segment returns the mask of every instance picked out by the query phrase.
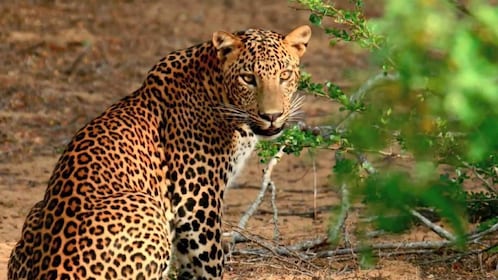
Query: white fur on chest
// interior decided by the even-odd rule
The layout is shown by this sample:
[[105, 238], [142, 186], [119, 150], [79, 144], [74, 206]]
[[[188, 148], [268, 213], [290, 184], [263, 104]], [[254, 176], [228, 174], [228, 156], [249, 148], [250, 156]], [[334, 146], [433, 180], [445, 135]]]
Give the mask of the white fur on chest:
[[253, 136], [242, 137], [239, 135], [236, 136], [237, 142], [235, 148], [234, 153], [231, 158], [232, 170], [228, 178], [227, 186], [229, 188], [244, 167], [247, 161], [254, 149], [258, 141], [257, 137], [253, 135]]

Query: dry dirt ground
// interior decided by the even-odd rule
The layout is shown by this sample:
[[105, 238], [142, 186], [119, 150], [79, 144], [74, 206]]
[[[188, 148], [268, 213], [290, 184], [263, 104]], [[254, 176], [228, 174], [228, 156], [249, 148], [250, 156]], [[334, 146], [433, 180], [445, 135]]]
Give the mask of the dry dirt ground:
[[[31, 206], [42, 198], [50, 174], [59, 154], [74, 132], [110, 105], [139, 86], [147, 70], [160, 58], [171, 51], [210, 39], [212, 32], [218, 30], [234, 31], [251, 27], [259, 27], [286, 32], [297, 26], [307, 23], [308, 13], [290, 8], [286, 0], [218, 1], [136, 1], [132, 0], [114, 1], [67, 1], [34, 0], [30, 1], [0, 1], [0, 279], [5, 279], [6, 265], [11, 248], [19, 237], [23, 221]], [[343, 261], [334, 258], [313, 260], [310, 264], [287, 258], [234, 255], [227, 260], [226, 279], [495, 279], [489, 264], [480, 264], [475, 256], [451, 262], [423, 263], [424, 258], [416, 257], [381, 258], [374, 269], [360, 270], [356, 261]], [[339, 199], [338, 190], [330, 185], [329, 172], [333, 164], [333, 153], [321, 152], [313, 169], [313, 161], [307, 154], [297, 158], [287, 155], [275, 168], [273, 177], [277, 187], [277, 203], [281, 213], [279, 223], [281, 245], [324, 236], [328, 221], [328, 208], [337, 206]], [[357, 51], [346, 45], [327, 48], [327, 40], [317, 29], [302, 64], [318, 80], [329, 79], [347, 88], [360, 79], [344, 69], [362, 68], [364, 61]], [[237, 185], [227, 193], [225, 214], [226, 228], [236, 223], [257, 195], [264, 165], [254, 155], [249, 167], [239, 179]], [[258, 212], [249, 220], [248, 231], [270, 241], [273, 231], [271, 206], [267, 198]], [[305, 108], [309, 123], [317, 123], [327, 115], [338, 114], [335, 106], [317, 98], [308, 98]], [[429, 230], [419, 227], [402, 236], [383, 236], [374, 242], [394, 240], [428, 240], [436, 238]], [[314, 218], [310, 214], [315, 203], [319, 212]], [[236, 245], [258, 247], [258, 243]], [[313, 185], [319, 193], [314, 200]]]

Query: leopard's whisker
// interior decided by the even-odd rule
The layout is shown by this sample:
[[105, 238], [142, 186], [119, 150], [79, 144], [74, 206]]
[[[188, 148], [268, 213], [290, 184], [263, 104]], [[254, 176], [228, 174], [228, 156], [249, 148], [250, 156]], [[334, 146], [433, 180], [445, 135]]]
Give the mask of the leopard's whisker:
[[305, 113], [302, 111], [296, 111], [291, 114], [290, 113], [288, 117], [289, 121], [291, 119], [298, 119], [302, 120], [304, 117]]
[[295, 95], [291, 102], [291, 110], [295, 108], [299, 108], [303, 105], [305, 98], [305, 96], [303, 95]]
[[287, 118], [291, 118], [299, 116], [303, 114], [301, 107], [304, 101], [304, 96], [296, 96], [291, 102], [290, 108], [286, 115]]

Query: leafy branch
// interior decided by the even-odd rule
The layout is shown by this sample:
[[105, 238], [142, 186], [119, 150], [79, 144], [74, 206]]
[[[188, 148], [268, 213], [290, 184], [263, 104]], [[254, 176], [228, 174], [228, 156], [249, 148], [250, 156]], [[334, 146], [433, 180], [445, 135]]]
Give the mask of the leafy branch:
[[[369, 49], [379, 49], [383, 42], [383, 37], [373, 32], [364, 15], [364, 5], [362, 0], [351, 0], [353, 7], [351, 10], [337, 8], [333, 2], [327, 2], [316, 0], [293, 0], [310, 12], [309, 21], [314, 25], [323, 28], [324, 32], [334, 38], [330, 40], [330, 45], [333, 45], [340, 41], [352, 42], [354, 41], [359, 43], [363, 47]], [[329, 18], [340, 27], [335, 27], [331, 25], [324, 25], [323, 22], [324, 18]]]

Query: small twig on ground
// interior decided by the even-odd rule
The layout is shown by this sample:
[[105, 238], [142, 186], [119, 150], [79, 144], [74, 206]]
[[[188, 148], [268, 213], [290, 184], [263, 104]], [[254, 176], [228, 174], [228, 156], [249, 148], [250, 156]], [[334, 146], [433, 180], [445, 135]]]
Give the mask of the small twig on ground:
[[[315, 212], [319, 213], [326, 212], [330, 211], [330, 210], [335, 208], [335, 206], [327, 205], [323, 206], [320, 206], [319, 208], [318, 206], [316, 210], [313, 209], [300, 211], [298, 210], [293, 210], [291, 209], [287, 211], [279, 211], [278, 214], [280, 216], [295, 216], [314, 219], [315, 217]], [[273, 211], [265, 209], [261, 209], [256, 212], [259, 214], [273, 214]]]
[[478, 240], [484, 236], [494, 232], [498, 231], [498, 223], [496, 223], [489, 228], [483, 231], [469, 235], [467, 239], [473, 242], [474, 242]]
[[498, 189], [494, 188], [481, 174], [480, 175], [476, 168], [471, 168], [471, 169], [476, 177], [483, 183], [487, 190], [493, 193], [498, 194]]
[[293, 245], [288, 246], [288, 249], [292, 251], [306, 251], [318, 246], [327, 244], [329, 239], [326, 237], [322, 237], [310, 240], [306, 240]]
[[468, 163], [463, 160], [460, 160], [463, 165], [467, 168], [471, 170], [476, 177], [478, 179], [483, 183], [485, 188], [489, 191], [493, 193], [498, 194], [498, 189], [497, 189], [490, 184], [478, 171], [478, 168], [475, 167]]
[[367, 232], [365, 236], [368, 238], [373, 238], [378, 237], [385, 234], [386, 232], [383, 230], [373, 230], [375, 231]]
[[431, 222], [431, 221], [417, 211], [413, 209], [409, 209], [409, 211], [412, 215], [418, 219], [425, 225], [430, 228], [430, 229], [441, 237], [447, 240], [451, 241], [455, 241], [457, 239], [454, 235], [447, 231], [443, 228], [436, 224]]
[[433, 249], [416, 249], [414, 250], [394, 251], [382, 252], [378, 252], [378, 256], [381, 257], [391, 257], [401, 255], [419, 255], [435, 253]]
[[[266, 252], [270, 252], [274, 255], [284, 256], [289, 257], [293, 256], [303, 261], [307, 258], [309, 254], [302, 251], [306, 251], [317, 246], [323, 245], [327, 243], [328, 238], [319, 238], [311, 240], [304, 241], [293, 245], [287, 246], [283, 246], [276, 244], [272, 244], [272, 241], [267, 241], [261, 237], [251, 233], [247, 232], [246, 230], [235, 227], [232, 232], [232, 234], [235, 233], [239, 234], [245, 241], [250, 241], [265, 249], [235, 249], [230, 253], [235, 254], [249, 254], [254, 255], [267, 256]], [[314, 266], [310, 262], [309, 265]]]
[[[276, 154], [270, 160], [267, 166], [263, 172], [263, 180], [261, 186], [260, 191], [254, 202], [244, 214], [239, 221], [238, 227], [244, 230], [249, 219], [255, 212], [259, 206], [262, 202], [266, 192], [268, 188], [272, 183], [271, 179], [271, 175], [274, 167], [278, 162], [280, 158], [284, 155], [284, 151], [285, 146], [282, 146]], [[245, 240], [239, 233], [233, 233], [233, 239], [232, 239], [234, 243]]]
[[[262, 267], [269, 267], [280, 270], [283, 269], [288, 271], [294, 274], [299, 274], [304, 275], [313, 279], [313, 278], [315, 274], [314, 274], [310, 272], [304, 271], [300, 268], [292, 268], [286, 265], [277, 265], [270, 263], [266, 261], [267, 257], [261, 257], [257, 256], [257, 257], [252, 259], [248, 261], [244, 261], [238, 260], [234, 262], [230, 262], [238, 265], [245, 265], [253, 267], [256, 265]], [[227, 262], [225, 262], [229, 264], [231, 263]]]
[[379, 250], [387, 250], [385, 249], [394, 250], [403, 250], [426, 249], [439, 249], [454, 244], [450, 241], [421, 241], [419, 242], [403, 242], [385, 243], [375, 244], [370, 247], [362, 248], [363, 247], [348, 248], [344, 248], [333, 250], [323, 251], [316, 254], [317, 257], [331, 257], [335, 256], [361, 252], [366, 249]]
[[421, 263], [421, 265], [425, 265], [449, 261], [456, 260], [472, 255], [478, 255], [486, 252], [497, 247], [498, 245], [498, 244], [494, 244], [490, 245], [485, 247], [485, 248], [477, 250], [472, 250], [459, 253], [459, 254], [447, 256], [447, 257], [437, 259], [424, 262]]
[[[265, 249], [261, 251], [241, 250], [234, 250], [232, 254], [244, 252], [247, 254], [253, 254], [257, 255], [266, 256], [266, 252], [269, 252], [280, 261], [284, 263], [289, 264], [295, 267], [303, 269], [302, 263], [306, 263], [310, 267], [317, 269], [318, 267], [312, 263], [308, 261], [306, 255], [295, 251], [291, 250], [287, 247], [272, 244], [261, 238], [253, 234], [250, 234], [241, 230], [235, 229], [235, 231], [245, 238], [245, 239], [255, 243]], [[284, 256], [294, 257], [300, 260], [298, 263], [284, 258]], [[283, 250], [285, 250], [285, 254], [283, 254]]]
[[78, 66], [86, 55], [87, 55], [90, 50], [91, 50], [92, 46], [91, 44], [87, 44], [89, 45], [85, 45], [82, 50], [76, 57], [68, 69], [67, 68], [65, 72], [68, 76], [72, 76], [75, 72]]

